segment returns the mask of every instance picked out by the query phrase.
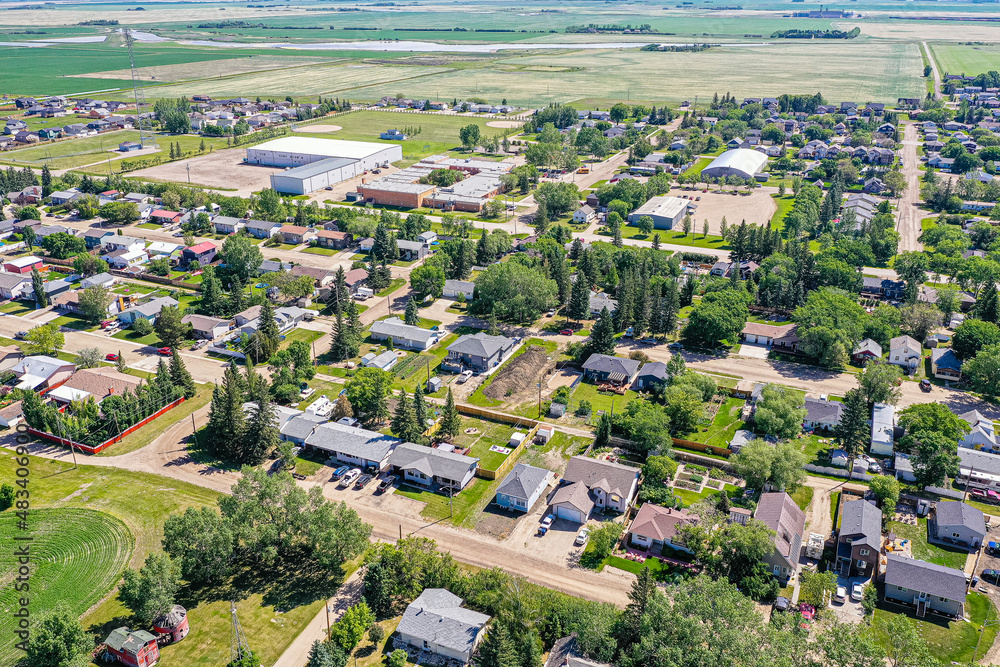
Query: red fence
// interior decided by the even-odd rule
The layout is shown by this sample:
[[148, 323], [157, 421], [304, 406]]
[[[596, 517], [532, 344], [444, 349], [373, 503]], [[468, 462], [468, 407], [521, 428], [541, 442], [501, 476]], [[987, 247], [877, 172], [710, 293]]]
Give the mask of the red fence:
[[96, 454], [147, 424], [185, 401], [184, 396], [165, 406], [124, 431], [120, 434], [102, 443], [96, 447], [70, 441], [69, 439], [28, 427], [27, 432], [38, 437], [67, 446], [71, 445], [88, 454]]

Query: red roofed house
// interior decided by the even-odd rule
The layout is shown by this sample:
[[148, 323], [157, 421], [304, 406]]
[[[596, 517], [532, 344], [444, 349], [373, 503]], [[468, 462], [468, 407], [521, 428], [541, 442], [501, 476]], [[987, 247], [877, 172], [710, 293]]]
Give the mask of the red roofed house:
[[159, 653], [156, 638], [151, 634], [143, 630], [137, 630], [133, 631], [126, 627], [122, 627], [113, 631], [104, 642], [109, 652], [121, 663], [135, 667], [150, 667], [158, 661]]
[[183, 259], [185, 263], [189, 263], [193, 261], [197, 261], [203, 266], [212, 262], [216, 256], [217, 248], [213, 243], [206, 241], [199, 244], [185, 248], [182, 253]]
[[697, 523], [698, 516], [683, 509], [676, 509], [666, 508], [646, 502], [639, 510], [628, 531], [629, 541], [631, 545], [650, 550], [656, 555], [660, 554], [664, 546], [690, 553], [690, 549], [682, 543], [674, 542], [680, 527]]
[[162, 209], [160, 210], [155, 210], [151, 212], [150, 217], [151, 221], [166, 224], [171, 224], [175, 223], [180, 219], [181, 215], [180, 213]]

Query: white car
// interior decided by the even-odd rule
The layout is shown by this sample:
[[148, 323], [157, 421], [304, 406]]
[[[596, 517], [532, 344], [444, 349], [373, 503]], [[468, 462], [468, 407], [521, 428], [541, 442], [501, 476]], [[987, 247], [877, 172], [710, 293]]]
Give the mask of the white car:
[[847, 589], [843, 586], [837, 586], [834, 597], [834, 601], [842, 604], [846, 602], [847, 596]]
[[463, 384], [466, 382], [472, 377], [473, 373], [470, 369], [462, 372], [458, 379], [455, 381], [459, 384]]
[[346, 488], [352, 485], [353, 483], [362, 473], [361, 469], [356, 468], [351, 470], [343, 476], [338, 484], [338, 488]]
[[575, 544], [579, 546], [585, 545], [588, 539], [589, 539], [590, 529], [585, 526], [577, 535], [575, 539]]
[[860, 582], [854, 584], [851, 591], [851, 600], [858, 602], [862, 601], [864, 594], [864, 585]]

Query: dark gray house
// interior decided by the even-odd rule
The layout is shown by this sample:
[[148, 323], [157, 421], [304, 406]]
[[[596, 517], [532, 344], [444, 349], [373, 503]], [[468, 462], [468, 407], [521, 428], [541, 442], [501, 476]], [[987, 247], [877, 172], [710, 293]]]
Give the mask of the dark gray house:
[[776, 578], [786, 582], [797, 569], [805, 528], [805, 515], [788, 494], [783, 492], [763, 493], [758, 503], [754, 518], [765, 523], [771, 530], [775, 531], [774, 541], [774, 551], [763, 559]]
[[864, 500], [854, 500], [843, 503], [840, 529], [838, 537], [837, 554], [837, 571], [841, 576], [870, 578], [876, 571], [881, 545], [881, 511], [873, 504]]
[[667, 368], [665, 363], [661, 362], [651, 362], [643, 364], [636, 377], [632, 387], [638, 390], [651, 390], [655, 385], [667, 383]]
[[405, 482], [433, 488], [452, 488], [456, 493], [466, 487], [472, 479], [480, 459], [438, 449], [409, 443], [403, 443], [395, 447], [388, 460], [393, 472], [402, 472]]
[[583, 365], [584, 377], [600, 381], [606, 381], [621, 385], [630, 385], [635, 379], [638, 373], [641, 361], [601, 354], [592, 354]]
[[928, 522], [929, 540], [935, 542], [967, 549], [977, 549], [982, 543], [986, 536], [987, 531], [983, 512], [969, 504], [957, 501], [937, 502], [933, 519]]
[[514, 339], [501, 336], [491, 336], [482, 332], [474, 334], [467, 334], [460, 337], [447, 347], [447, 357], [445, 361], [448, 366], [466, 368], [482, 372], [497, 366], [507, 358], [516, 343]]
[[888, 554], [884, 581], [886, 600], [915, 607], [916, 616], [923, 617], [929, 612], [960, 618], [964, 615], [964, 604], [966, 596], [966, 581], [964, 572], [951, 568], [893, 554]]

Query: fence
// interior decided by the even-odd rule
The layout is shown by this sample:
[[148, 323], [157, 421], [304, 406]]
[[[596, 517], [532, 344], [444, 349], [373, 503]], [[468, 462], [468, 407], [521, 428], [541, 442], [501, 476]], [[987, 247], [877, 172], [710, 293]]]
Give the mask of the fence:
[[18, 431], [30, 433], [37, 437], [64, 445], [71, 445], [88, 454], [97, 454], [112, 444], [117, 443], [122, 439], [185, 401], [185, 397], [181, 397], [161, 408], [134, 425], [126, 429], [121, 433], [96, 446], [85, 445], [80, 443], [73, 442], [65, 438], [24, 425], [24, 431], [18, 426]]
[[456, 408], [460, 413], [492, 421], [514, 425], [523, 428], [531, 429], [537, 427], [541, 423], [533, 419], [518, 416], [465, 404], [456, 404]]
[[854, 479], [864, 481], [869, 481], [874, 477], [867, 473], [860, 473], [856, 472], [849, 474], [846, 469], [828, 467], [811, 464], [807, 464], [802, 467], [807, 471], [812, 472], [816, 472], [821, 474], [849, 479]]
[[676, 446], [691, 450], [704, 452], [710, 454], [729, 457], [733, 452], [728, 448], [712, 446], [687, 440], [676, 438], [672, 438], [673, 444]]
[[541, 424], [537, 422], [517, 447], [511, 452], [500, 466], [495, 470], [491, 470], [483, 469], [477, 466], [476, 476], [490, 480], [494, 480], [504, 476], [508, 473], [522, 453], [533, 441]]
[[145, 273], [139, 276], [123, 270], [115, 269], [109, 269], [109, 273], [119, 276], [174, 287], [197, 291], [201, 291], [201, 284], [194, 285], [186, 282], [180, 279], [174, 279]]
[[965, 492], [954, 489], [950, 489], [934, 486], [924, 486], [924, 491], [953, 499], [964, 500], [965, 496]]

